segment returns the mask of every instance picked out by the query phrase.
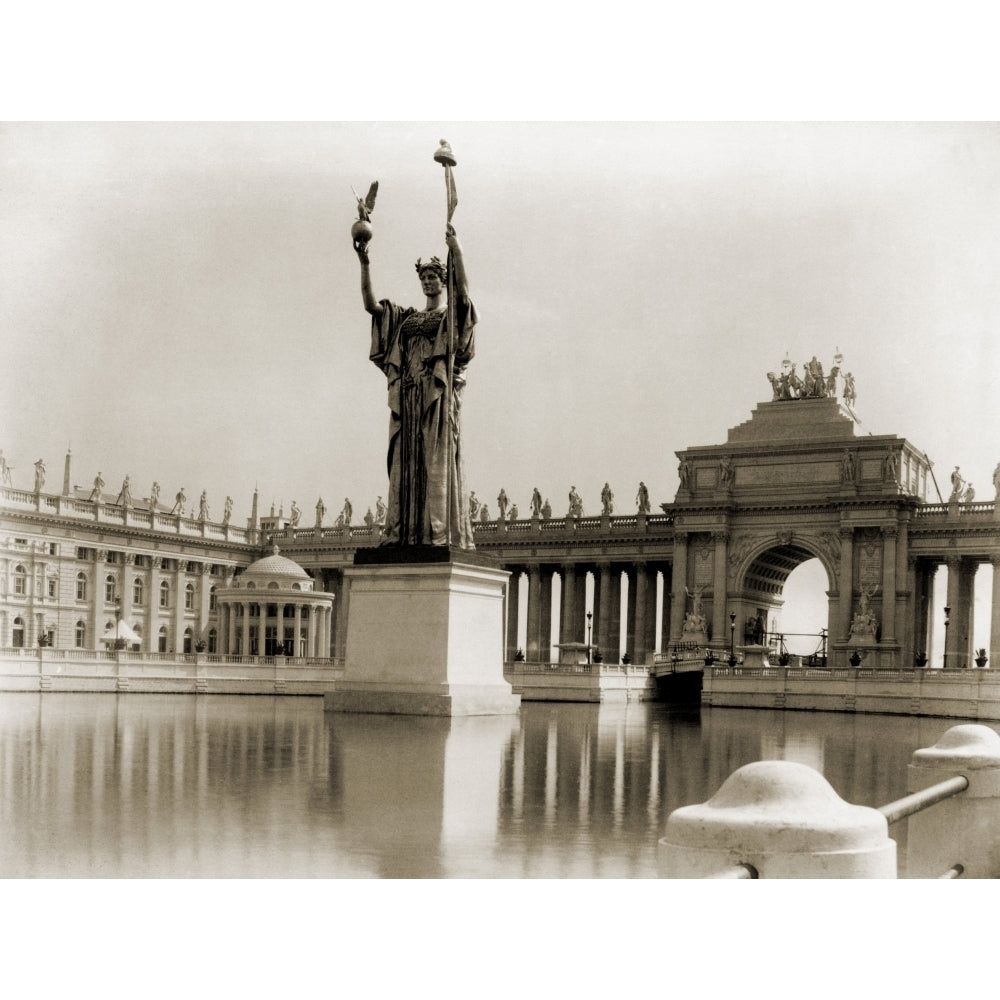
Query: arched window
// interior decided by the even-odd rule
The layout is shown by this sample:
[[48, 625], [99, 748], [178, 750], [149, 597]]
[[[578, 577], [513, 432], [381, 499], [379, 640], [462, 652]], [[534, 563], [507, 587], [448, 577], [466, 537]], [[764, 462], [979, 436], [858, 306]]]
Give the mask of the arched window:
[[272, 581], [267, 584], [267, 589], [275, 590], [279, 589], [278, 582]]
[[217, 641], [218, 643], [217, 630], [213, 628], [209, 630], [208, 637], [208, 646], [207, 651], [212, 654], [217, 653]]
[[294, 584], [293, 582], [291, 589], [293, 590], [297, 590], [297, 591], [302, 589], [301, 585], [297, 582], [295, 582]]
[[23, 565], [18, 564], [15, 568], [14, 573], [14, 594], [18, 596], [25, 596], [27, 592], [27, 571]]
[[187, 583], [185, 590], [185, 610], [193, 610], [194, 608], [195, 589], [193, 583]]
[[216, 587], [212, 586], [210, 590], [209, 599], [209, 611], [213, 612], [217, 610], [217, 602]]
[[84, 648], [86, 643], [86, 624], [81, 620], [76, 622], [75, 631], [75, 644], [76, 648]]
[[165, 580], [161, 582], [159, 590], [159, 608], [165, 608], [169, 607], [169, 603], [170, 589], [168, 581]]
[[141, 578], [135, 578], [133, 582], [132, 595], [133, 605], [142, 605], [144, 601], [144, 585]]
[[13, 622], [12, 637], [12, 645], [16, 648], [23, 648], [25, 640], [24, 623], [22, 617], [15, 617]]
[[105, 603], [114, 603], [115, 597], [116, 582], [114, 575], [107, 575], [105, 583]]
[[160, 627], [158, 635], [158, 651], [162, 653], [167, 652], [167, 629], [164, 625]]
[[189, 655], [192, 651], [192, 642], [193, 638], [192, 629], [189, 627], [185, 629], [183, 636], [183, 652]]
[[85, 601], [87, 598], [87, 577], [82, 571], [77, 574], [76, 583], [76, 599], [79, 601]]
[[249, 581], [247, 584], [247, 589], [251, 590], [256, 589], [256, 585], [253, 581]]

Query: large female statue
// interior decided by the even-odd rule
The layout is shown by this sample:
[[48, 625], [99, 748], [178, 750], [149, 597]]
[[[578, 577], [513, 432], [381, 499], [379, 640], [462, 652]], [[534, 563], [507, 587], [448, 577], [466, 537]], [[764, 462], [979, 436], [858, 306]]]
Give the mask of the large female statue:
[[[353, 240], [360, 263], [363, 306], [373, 319], [370, 358], [386, 375], [390, 421], [387, 461], [389, 484], [382, 545], [432, 545], [474, 550], [473, 536], [462, 467], [460, 440], [460, 410], [465, 368], [473, 357], [476, 311], [469, 297], [463, 255], [454, 227], [448, 223], [446, 235], [455, 301], [447, 303], [447, 270], [437, 257], [415, 263], [425, 300], [424, 308], [403, 307], [385, 299], [377, 300], [372, 291], [367, 240]], [[453, 315], [453, 330], [448, 330], [448, 314]]]

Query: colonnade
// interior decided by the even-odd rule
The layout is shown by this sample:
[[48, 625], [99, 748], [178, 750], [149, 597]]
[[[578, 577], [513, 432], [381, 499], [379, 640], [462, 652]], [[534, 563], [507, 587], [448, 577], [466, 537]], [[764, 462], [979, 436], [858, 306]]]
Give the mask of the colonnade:
[[[512, 662], [520, 645], [519, 636], [525, 635], [524, 653], [526, 662], [550, 662], [556, 658], [552, 649], [553, 636], [561, 643], [592, 643], [605, 662], [617, 663], [625, 652], [636, 664], [649, 663], [664, 639], [659, 624], [670, 622], [670, 562], [600, 560], [592, 562], [509, 564], [502, 567], [512, 573], [508, 584], [505, 651], [505, 659]], [[558, 605], [553, 599], [558, 590]]]
[[301, 593], [291, 596], [260, 595], [260, 600], [248, 600], [244, 590], [238, 598], [224, 592], [219, 594], [221, 653], [233, 655], [285, 655], [295, 657], [329, 657], [334, 606], [330, 595]]

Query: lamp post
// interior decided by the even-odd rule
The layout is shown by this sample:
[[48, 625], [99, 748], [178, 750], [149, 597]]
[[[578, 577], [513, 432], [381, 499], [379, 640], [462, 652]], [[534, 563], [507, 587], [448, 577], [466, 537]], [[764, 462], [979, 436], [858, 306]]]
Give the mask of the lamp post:
[[731, 633], [731, 644], [729, 662], [730, 668], [733, 668], [736, 664], [734, 649], [735, 626], [736, 616], [735, 612], [730, 612], [729, 616]]
[[951, 610], [950, 606], [944, 606], [944, 644], [942, 664], [944, 670], [947, 668], [948, 643], [948, 629], [950, 621], [950, 614]]
[[592, 663], [591, 636], [593, 612], [587, 612], [586, 616], [587, 622], [587, 661], [588, 665]]

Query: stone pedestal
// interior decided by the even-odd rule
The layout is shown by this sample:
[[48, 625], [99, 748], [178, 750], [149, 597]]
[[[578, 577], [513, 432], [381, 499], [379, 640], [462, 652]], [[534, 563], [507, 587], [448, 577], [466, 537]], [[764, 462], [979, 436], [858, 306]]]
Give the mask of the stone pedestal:
[[325, 697], [325, 710], [335, 712], [454, 716], [514, 714], [521, 703], [503, 676], [504, 592], [509, 573], [479, 554], [445, 549], [385, 549], [359, 550], [354, 566], [344, 572], [349, 588], [344, 676]]

